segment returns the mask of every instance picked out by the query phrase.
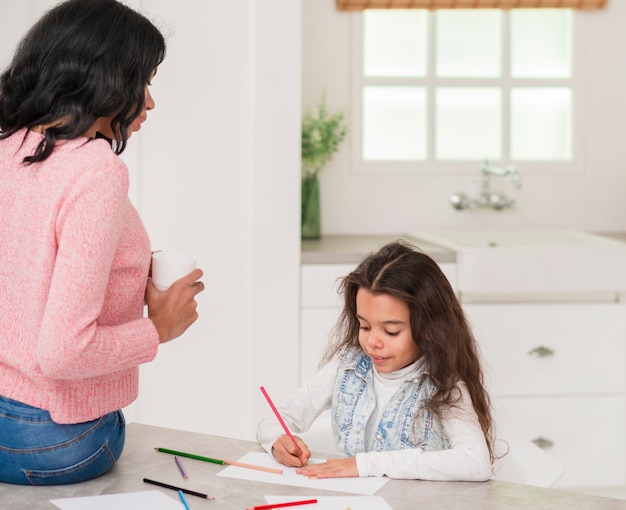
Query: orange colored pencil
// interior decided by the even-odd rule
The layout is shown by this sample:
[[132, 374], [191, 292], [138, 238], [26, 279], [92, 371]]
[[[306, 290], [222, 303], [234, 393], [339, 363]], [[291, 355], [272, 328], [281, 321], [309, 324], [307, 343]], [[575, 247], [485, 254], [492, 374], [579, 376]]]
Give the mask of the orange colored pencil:
[[223, 460], [224, 464], [245, 468], [253, 469], [267, 472], [271, 473], [282, 474], [283, 472], [282, 470], [278, 469], [261, 466], [248, 464], [235, 461]]

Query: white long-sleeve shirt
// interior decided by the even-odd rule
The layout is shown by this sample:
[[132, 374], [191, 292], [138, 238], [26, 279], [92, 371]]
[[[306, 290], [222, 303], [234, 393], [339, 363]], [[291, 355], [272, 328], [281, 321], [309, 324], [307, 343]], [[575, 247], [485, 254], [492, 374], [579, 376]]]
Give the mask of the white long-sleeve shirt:
[[[426, 452], [420, 449], [408, 449], [392, 451], [357, 453], [356, 459], [359, 476], [387, 476], [392, 478], [449, 481], [485, 481], [493, 474], [488, 448], [465, 384], [460, 383], [461, 398], [454, 407], [445, 410], [442, 416], [442, 424], [450, 445], [450, 449]], [[339, 358], [335, 358], [326, 365], [288, 400], [285, 406], [279, 406], [279, 410], [290, 430], [295, 433], [306, 432], [317, 417], [326, 409], [330, 409], [335, 382], [341, 365]], [[379, 410], [384, 408], [388, 399], [407, 376], [419, 366], [419, 362], [392, 374], [374, 374], [374, 387], [377, 403], [372, 419], [377, 421]], [[273, 415], [260, 422], [257, 431], [257, 440], [267, 452], [271, 453], [273, 444], [284, 431]], [[376, 428], [375, 424], [367, 427], [366, 444], [371, 444], [371, 434]]]

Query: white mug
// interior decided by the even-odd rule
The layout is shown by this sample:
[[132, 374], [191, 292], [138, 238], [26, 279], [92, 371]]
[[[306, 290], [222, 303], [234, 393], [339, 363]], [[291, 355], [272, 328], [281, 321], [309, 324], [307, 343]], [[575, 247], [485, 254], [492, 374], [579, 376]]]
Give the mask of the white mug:
[[176, 251], [159, 251], [152, 254], [152, 281], [156, 288], [161, 291], [167, 290], [175, 281], [187, 275], [195, 269], [197, 264], [197, 257], [189, 253]]

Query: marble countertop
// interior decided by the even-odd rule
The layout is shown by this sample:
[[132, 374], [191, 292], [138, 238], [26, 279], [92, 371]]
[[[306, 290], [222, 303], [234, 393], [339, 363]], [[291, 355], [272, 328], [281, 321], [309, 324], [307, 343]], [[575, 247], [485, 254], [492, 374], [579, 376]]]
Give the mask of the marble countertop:
[[401, 235], [395, 236], [387, 235], [383, 236], [367, 235], [329, 235], [317, 240], [307, 240], [301, 242], [301, 264], [357, 264], [368, 254], [378, 249], [388, 242], [403, 239], [415, 245], [429, 255], [438, 263], [455, 262], [456, 258], [454, 251], [426, 242], [418, 243], [413, 239]]
[[[87, 482], [63, 486], [41, 487], [17, 486], [0, 483], [0, 506], [4, 509], [56, 509], [51, 499], [153, 490], [159, 490], [177, 501], [177, 492], [142, 483], [145, 477], [180, 486], [184, 484], [171, 455], [155, 452], [155, 446], [236, 460], [250, 451], [263, 451], [255, 442], [137, 424], [128, 424], [126, 447], [116, 467], [106, 475]], [[382, 497], [395, 510], [458, 510], [559, 509], [614, 510], [626, 508], [626, 501], [565, 491], [491, 480], [483, 483], [459, 482], [434, 482], [414, 480], [391, 480], [374, 495]], [[230, 510], [242, 510], [253, 505], [265, 504], [264, 496], [274, 494], [300, 496], [336, 496], [349, 494], [333, 491], [325, 491], [214, 476], [225, 467], [219, 465], [186, 459], [185, 467], [189, 475], [186, 486], [191, 489], [210, 494], [216, 498], [211, 501], [191, 496], [187, 500], [193, 509]]]
[[[301, 264], [357, 264], [370, 253], [378, 249], [388, 242], [403, 239], [415, 245], [439, 263], [453, 263], [457, 260], [455, 252], [440, 246], [411, 238], [405, 235], [400, 234], [395, 235], [332, 235], [324, 236], [318, 240], [306, 240], [301, 242]], [[626, 233], [618, 232], [598, 232], [598, 234], [626, 242]]]

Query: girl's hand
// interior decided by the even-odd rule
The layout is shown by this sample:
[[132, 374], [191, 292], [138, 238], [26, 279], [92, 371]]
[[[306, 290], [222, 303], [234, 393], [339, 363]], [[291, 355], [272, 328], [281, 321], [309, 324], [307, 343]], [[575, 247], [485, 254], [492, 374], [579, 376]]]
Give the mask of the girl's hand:
[[203, 274], [202, 270], [196, 269], [186, 276], [176, 281], [166, 290], [161, 292], [155, 288], [151, 280], [148, 280], [145, 295], [145, 299], [148, 306], [148, 316], [153, 322], [159, 335], [160, 343], [165, 343], [182, 335], [190, 325], [197, 320], [198, 316], [197, 310], [196, 295], [204, 290], [204, 284], [199, 280]]
[[298, 437], [294, 435], [294, 438], [299, 447], [297, 449], [290, 437], [284, 434], [277, 439], [272, 446], [272, 449], [275, 459], [284, 465], [291, 467], [297, 467], [306, 466], [311, 454], [305, 443]]
[[307, 465], [297, 470], [297, 473], [310, 477], [321, 478], [359, 477], [355, 456], [348, 458], [330, 459], [323, 463]]

